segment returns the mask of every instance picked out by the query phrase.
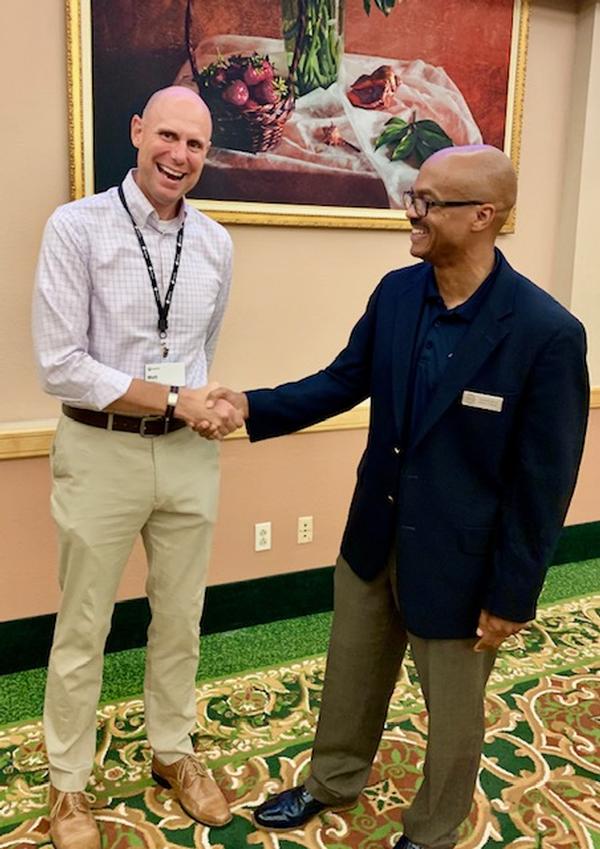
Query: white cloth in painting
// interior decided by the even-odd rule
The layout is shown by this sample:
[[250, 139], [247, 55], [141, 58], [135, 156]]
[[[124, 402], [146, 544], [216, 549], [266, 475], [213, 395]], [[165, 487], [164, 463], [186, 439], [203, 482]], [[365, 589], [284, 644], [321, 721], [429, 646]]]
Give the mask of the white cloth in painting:
[[[382, 180], [386, 188], [391, 208], [399, 208], [401, 193], [413, 184], [417, 171], [404, 161], [391, 162], [387, 148], [374, 149], [374, 141], [390, 118], [397, 115], [408, 121], [415, 111], [417, 120], [426, 119], [435, 120], [457, 145], [482, 143], [481, 133], [462, 94], [443, 68], [433, 66], [422, 60], [407, 61], [356, 54], [344, 54], [337, 82], [326, 89], [317, 89], [299, 98], [294, 111], [286, 124], [282, 139], [274, 151], [252, 154], [213, 147], [207, 159], [213, 167], [244, 169], [335, 173], [371, 173]], [[222, 35], [203, 41], [196, 50], [197, 65], [202, 68], [220, 55], [225, 57], [234, 53], [250, 54], [255, 51], [269, 56], [283, 76], [287, 76], [286, 56], [282, 40], [233, 35]], [[383, 64], [391, 66], [401, 82], [388, 109], [368, 110], [354, 107], [347, 98], [347, 89], [362, 74], [370, 74]], [[359, 148], [358, 153], [346, 146], [327, 146], [323, 140], [323, 130], [334, 122], [342, 138]], [[187, 62], [178, 73], [175, 82], [190, 75], [190, 68]]]

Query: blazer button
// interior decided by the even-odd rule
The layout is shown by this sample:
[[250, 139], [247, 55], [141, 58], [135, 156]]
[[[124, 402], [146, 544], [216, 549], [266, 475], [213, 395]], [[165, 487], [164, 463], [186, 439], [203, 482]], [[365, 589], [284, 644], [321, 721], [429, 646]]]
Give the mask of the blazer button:
[[387, 499], [390, 503], [394, 503], [394, 497], [391, 495], [387, 495]]
[[401, 449], [399, 447], [395, 446], [393, 449], [394, 454], [398, 455], [401, 453]]

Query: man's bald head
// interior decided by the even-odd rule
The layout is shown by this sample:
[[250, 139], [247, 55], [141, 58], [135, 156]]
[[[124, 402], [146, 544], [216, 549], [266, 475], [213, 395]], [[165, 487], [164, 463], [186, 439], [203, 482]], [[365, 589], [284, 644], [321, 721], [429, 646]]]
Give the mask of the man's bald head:
[[136, 176], [136, 182], [162, 218], [173, 217], [177, 212], [181, 199], [199, 180], [209, 147], [212, 130], [210, 111], [199, 95], [186, 86], [170, 86], [154, 93], [148, 101], [141, 116], [134, 115], [131, 125], [131, 140], [138, 151]]
[[418, 182], [421, 186], [433, 181], [441, 196], [448, 198], [480, 200], [495, 206], [496, 214], [493, 223], [493, 232], [497, 233], [503, 225], [516, 201], [517, 191], [517, 179], [514, 167], [508, 156], [496, 147], [481, 144], [446, 148], [434, 154], [426, 160], [421, 169]]
[[142, 113], [142, 120], [150, 120], [158, 112], [162, 109], [168, 106], [179, 106], [184, 109], [190, 114], [196, 114], [211, 122], [211, 117], [210, 112], [206, 104], [198, 94], [189, 87], [177, 85], [173, 85], [156, 91], [150, 97], [146, 103]]

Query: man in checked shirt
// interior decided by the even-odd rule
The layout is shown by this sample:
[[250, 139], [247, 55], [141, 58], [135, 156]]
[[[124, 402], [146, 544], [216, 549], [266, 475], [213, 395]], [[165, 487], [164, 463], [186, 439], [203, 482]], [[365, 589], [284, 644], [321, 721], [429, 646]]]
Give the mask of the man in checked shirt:
[[148, 559], [147, 592], [152, 612], [145, 677], [145, 716], [148, 739], [153, 750], [152, 772], [156, 782], [173, 789], [182, 807], [194, 819], [213, 826], [227, 824], [231, 815], [221, 791], [194, 754], [190, 738], [196, 719], [194, 685], [198, 659], [199, 628], [218, 490], [219, 469], [216, 441], [241, 424], [240, 414], [225, 401], [211, 411], [206, 410], [207, 378], [230, 289], [232, 245], [226, 230], [185, 203], [184, 196], [199, 180], [210, 143], [212, 122], [206, 105], [190, 88], [171, 87], [153, 94], [142, 115], [131, 119], [131, 140], [137, 151], [137, 167], [127, 175], [120, 187], [58, 207], [46, 226], [38, 265], [34, 303], [34, 340], [43, 388], [63, 402], [52, 455], [52, 513], [59, 530], [61, 602], [49, 665], [44, 714], [44, 728], [50, 766], [50, 827], [55, 849], [100, 849], [100, 835], [84, 793], [95, 755], [97, 703], [101, 684], [103, 651], [120, 577], [137, 535], [141, 532]]

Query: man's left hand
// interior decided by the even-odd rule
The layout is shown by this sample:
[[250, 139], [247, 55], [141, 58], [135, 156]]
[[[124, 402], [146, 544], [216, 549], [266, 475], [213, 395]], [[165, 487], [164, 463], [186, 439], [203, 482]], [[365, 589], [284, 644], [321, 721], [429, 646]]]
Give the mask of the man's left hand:
[[514, 622], [495, 616], [487, 611], [482, 609], [479, 619], [478, 626], [476, 633], [479, 639], [474, 646], [474, 650], [478, 652], [497, 649], [504, 640], [513, 635], [518, 633], [530, 623], [528, 622]]

